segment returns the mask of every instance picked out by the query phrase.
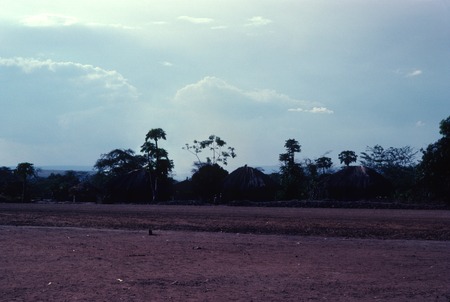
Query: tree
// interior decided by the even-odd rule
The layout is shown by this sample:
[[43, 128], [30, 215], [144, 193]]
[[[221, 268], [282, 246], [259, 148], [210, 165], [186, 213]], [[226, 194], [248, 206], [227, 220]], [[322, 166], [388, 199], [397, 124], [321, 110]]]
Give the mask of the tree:
[[284, 145], [286, 152], [279, 155], [279, 160], [281, 163], [280, 172], [281, 176], [282, 198], [287, 199], [299, 198], [303, 198], [305, 194], [305, 175], [303, 170], [300, 164], [295, 161], [295, 153], [301, 152], [301, 146], [297, 140], [293, 139], [286, 140]]
[[317, 168], [322, 169], [322, 174], [325, 174], [326, 171], [332, 167], [333, 163], [332, 164], [332, 159], [328, 157], [323, 156], [315, 160], [315, 161]]
[[343, 163], [348, 167], [352, 162], [356, 162], [357, 158], [356, 152], [347, 150], [348, 151], [342, 151], [338, 156], [339, 159], [341, 164]]
[[375, 145], [374, 147], [366, 147], [366, 152], [362, 152], [361, 155], [361, 159], [360, 161], [362, 165], [367, 167], [372, 168], [380, 172], [382, 168], [385, 163], [386, 158], [386, 154], [384, 149], [383, 147], [379, 145]]
[[159, 192], [158, 184], [159, 180], [167, 180], [169, 174], [172, 170], [174, 166], [173, 161], [169, 159], [168, 152], [164, 149], [159, 147], [158, 143], [161, 139], [166, 140], [166, 134], [164, 130], [160, 128], [155, 128], [148, 131], [144, 143], [141, 147], [141, 151], [146, 155], [146, 166], [149, 172], [152, 194], [153, 201], [156, 201], [158, 198], [158, 190]]
[[10, 201], [15, 199], [15, 197], [21, 195], [21, 187], [19, 182], [18, 184], [17, 178], [13, 170], [8, 167], [0, 167], [0, 203], [4, 200], [6, 200]]
[[285, 145], [284, 146], [286, 150], [286, 153], [280, 154], [279, 159], [282, 163], [283, 162], [285, 166], [290, 166], [295, 165], [295, 153], [297, 153], [301, 152], [301, 147], [297, 140], [293, 139], [289, 139], [285, 141]]
[[22, 185], [22, 191], [21, 202], [25, 202], [26, 199], [27, 181], [29, 177], [35, 176], [35, 169], [33, 163], [24, 162], [18, 164], [15, 171], [16, 175], [21, 179]]
[[444, 200], [450, 203], [450, 122], [450, 116], [440, 122], [440, 133], [442, 136], [438, 141], [430, 145], [424, 150], [422, 150], [422, 160], [419, 165], [419, 172], [420, 182], [424, 188], [428, 191], [428, 194], [431, 198]]
[[[213, 165], [221, 163], [226, 166], [229, 158], [236, 158], [235, 147], [225, 147], [227, 143], [219, 137], [215, 135], [210, 135], [207, 139], [202, 141], [194, 140], [192, 145], [186, 144], [185, 145], [184, 149], [196, 156], [197, 160], [194, 164], [195, 166], [200, 167], [204, 165]], [[211, 157], [207, 156], [205, 161], [201, 160], [199, 155], [203, 150], [207, 150], [211, 151]]]
[[145, 163], [145, 158], [140, 155], [136, 155], [134, 151], [130, 149], [115, 149], [106, 154], [102, 154], [100, 159], [95, 163], [94, 168], [100, 173], [109, 177], [113, 177], [118, 176], [143, 167]]
[[415, 160], [417, 152], [411, 146], [406, 146], [398, 148], [390, 147], [386, 149], [379, 145], [375, 145], [374, 147], [367, 147], [365, 152], [361, 152], [361, 164], [365, 166], [373, 169], [387, 178], [392, 184], [395, 190], [395, 197], [404, 199], [408, 199], [412, 197], [412, 189], [415, 183], [416, 171], [416, 164]]
[[70, 189], [76, 185], [80, 184], [80, 176], [78, 172], [72, 171], [67, 171], [63, 174], [58, 174], [52, 173], [47, 179], [51, 196], [53, 200], [62, 201], [67, 201], [71, 199]]
[[376, 145], [373, 147], [367, 147], [365, 152], [361, 152], [361, 164], [367, 167], [372, 168], [376, 170], [380, 173], [385, 173], [388, 169], [398, 167], [411, 167], [415, 165], [415, 158], [417, 153], [412, 147], [408, 146], [397, 148], [391, 147], [385, 150], [381, 145]]
[[111, 192], [115, 190], [115, 180], [137, 169], [142, 169], [145, 165], [146, 160], [144, 156], [135, 154], [134, 150], [128, 149], [115, 149], [103, 155], [95, 162], [94, 169], [98, 171], [91, 179], [93, 186], [97, 188], [99, 192], [103, 192], [103, 198], [109, 199], [111, 196]]

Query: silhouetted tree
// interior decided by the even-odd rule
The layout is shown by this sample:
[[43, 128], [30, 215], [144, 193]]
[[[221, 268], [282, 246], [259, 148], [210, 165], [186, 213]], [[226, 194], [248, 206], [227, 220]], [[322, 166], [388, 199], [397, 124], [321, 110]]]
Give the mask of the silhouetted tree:
[[166, 134], [164, 130], [160, 128], [154, 128], [149, 131], [146, 136], [144, 144], [141, 146], [141, 150], [146, 156], [147, 161], [146, 164], [149, 173], [153, 200], [154, 201], [158, 200], [159, 184], [160, 179], [164, 182], [169, 178], [169, 174], [172, 170], [174, 166], [173, 161], [168, 158], [168, 153], [165, 149], [158, 147], [158, 141], [162, 140], [166, 140]]
[[26, 197], [27, 185], [27, 181], [29, 177], [34, 177], [35, 175], [35, 169], [33, 163], [24, 162], [18, 164], [15, 171], [16, 174], [20, 179], [22, 183], [22, 193], [21, 200], [23, 203], [27, 199]]
[[322, 169], [322, 174], [325, 174], [327, 170], [331, 168], [333, 164], [331, 158], [323, 156], [315, 160], [315, 162], [317, 166], [318, 169]]
[[53, 200], [62, 201], [67, 201], [71, 199], [70, 189], [80, 183], [80, 179], [76, 171], [67, 171], [63, 174], [57, 174], [53, 173], [46, 179], [49, 184], [49, 188], [51, 192], [51, 196]]
[[280, 176], [282, 189], [281, 192], [281, 198], [286, 199], [303, 198], [306, 194], [306, 190], [305, 175], [303, 170], [300, 164], [295, 161], [295, 153], [301, 152], [301, 147], [298, 141], [293, 139], [286, 140], [284, 145], [286, 152], [279, 155], [279, 160], [281, 163], [280, 171], [281, 177]]
[[341, 164], [343, 163], [348, 167], [352, 162], [356, 162], [357, 160], [357, 156], [355, 152], [354, 151], [346, 150], [347, 151], [342, 151], [338, 156], [339, 159]]
[[380, 173], [385, 173], [387, 169], [394, 167], [411, 167], [415, 165], [415, 158], [417, 153], [414, 149], [409, 146], [405, 146], [400, 148], [389, 147], [391, 148], [385, 149], [381, 145], [376, 145], [373, 147], [367, 147], [365, 152], [361, 152], [361, 164], [367, 167], [372, 168], [376, 170]]
[[22, 186], [17, 180], [17, 178], [13, 170], [7, 167], [0, 167], [0, 201], [13, 201], [17, 197], [21, 195]]
[[384, 176], [393, 184], [395, 197], [405, 199], [409, 199], [413, 197], [412, 190], [416, 180], [416, 164], [415, 159], [417, 152], [409, 146], [397, 148], [391, 147], [385, 150], [381, 145], [376, 145], [373, 147], [367, 147], [365, 152], [361, 152], [361, 163], [362, 165], [373, 169]]
[[97, 172], [91, 178], [91, 183], [101, 194], [106, 199], [111, 199], [111, 192], [115, 190], [115, 181], [119, 178], [134, 170], [141, 169], [145, 166], [146, 159], [141, 155], [136, 155], [134, 151], [130, 149], [115, 149], [107, 153], [101, 155], [101, 158], [96, 161], [94, 168]]
[[450, 202], [450, 116], [440, 122], [440, 134], [443, 136], [436, 142], [429, 145], [425, 150], [421, 150], [423, 154], [421, 163], [419, 165], [419, 170], [420, 182], [428, 192], [430, 197], [433, 199], [438, 199]]
[[[207, 139], [202, 141], [194, 140], [193, 145], [185, 144], [184, 150], [186, 150], [196, 156], [197, 160], [194, 164], [196, 167], [200, 167], [204, 165], [213, 165], [221, 163], [226, 166], [229, 158], [236, 158], [235, 148], [231, 147], [225, 147], [227, 143], [219, 137], [215, 135], [210, 135]], [[206, 157], [205, 161], [201, 160], [199, 155], [203, 150], [207, 150], [211, 151], [211, 156]]]
[[134, 151], [130, 149], [115, 149], [106, 154], [102, 154], [100, 159], [95, 163], [94, 168], [100, 173], [109, 177], [113, 177], [117, 176], [122, 175], [131, 171], [142, 168], [145, 164], [145, 158], [140, 155], [136, 155]]

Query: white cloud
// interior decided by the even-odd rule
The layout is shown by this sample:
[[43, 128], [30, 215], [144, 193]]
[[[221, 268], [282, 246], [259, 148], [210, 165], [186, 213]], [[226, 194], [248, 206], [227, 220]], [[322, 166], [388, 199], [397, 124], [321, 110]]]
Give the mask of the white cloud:
[[[289, 96], [271, 89], [262, 89], [246, 90], [230, 84], [222, 79], [216, 77], [208, 76], [197, 82], [186, 86], [177, 91], [174, 99], [177, 104], [183, 104], [188, 105], [190, 109], [199, 110], [203, 111], [208, 110], [210, 114], [214, 113], [222, 115], [230, 114], [234, 118], [239, 116], [250, 117], [282, 115], [287, 111], [300, 111], [314, 113], [333, 113], [333, 111], [323, 107], [317, 102], [298, 100]], [[293, 105], [298, 109], [292, 110]]]
[[292, 108], [287, 110], [290, 112], [305, 112], [309, 113], [328, 114], [332, 114], [335, 112], [325, 107], [314, 107], [310, 109], [298, 108]]
[[40, 14], [26, 17], [21, 20], [21, 23], [26, 26], [33, 27], [42, 27], [63, 26], [70, 26], [79, 22], [76, 18], [68, 16], [53, 14]]
[[137, 26], [131, 26], [118, 23], [103, 23], [89, 22], [84, 24], [85, 26], [100, 27], [106, 27], [118, 29], [129, 30], [142, 29], [141, 27]]
[[172, 67], [173, 65], [174, 64], [168, 61], [163, 61], [159, 63], [162, 65], [168, 67]]
[[418, 76], [422, 74], [422, 70], [416, 69], [414, 70], [413, 70], [406, 74], [406, 77], [413, 77]]
[[426, 125], [425, 122], [424, 122], [420, 120], [416, 122], [416, 127], [424, 127]]
[[18, 57], [10, 58], [4, 58], [0, 57], [0, 66], [11, 67], [18, 67], [28, 74], [40, 69], [46, 69], [52, 72], [63, 72], [72, 71], [70, 78], [80, 85], [90, 82], [95, 82], [100, 84], [112, 93], [109, 97], [119, 94], [123, 94], [134, 98], [138, 96], [138, 91], [123, 75], [116, 71], [112, 70], [107, 70], [88, 64], [83, 64], [74, 62], [66, 61], [38, 60], [40, 59]]
[[201, 24], [210, 23], [214, 21], [213, 19], [209, 18], [194, 17], [186, 16], [179, 16], [178, 19], [184, 21], [185, 21], [196, 24]]
[[399, 69], [395, 70], [395, 73], [401, 76], [406, 77], [414, 77], [419, 76], [423, 74], [423, 71], [419, 69]]
[[56, 14], [39, 14], [26, 17], [20, 20], [20, 23], [26, 26], [31, 27], [64, 27], [69, 26], [80, 25], [90, 27], [106, 27], [118, 29], [123, 29], [127, 30], [136, 29], [141, 29], [141, 27], [132, 26], [126, 25], [119, 23], [109, 23], [89, 22], [85, 22], [75, 17]]
[[244, 24], [247, 26], [262, 26], [267, 25], [273, 22], [272, 20], [265, 18], [261, 16], [255, 16], [253, 17], [248, 19], [248, 23]]

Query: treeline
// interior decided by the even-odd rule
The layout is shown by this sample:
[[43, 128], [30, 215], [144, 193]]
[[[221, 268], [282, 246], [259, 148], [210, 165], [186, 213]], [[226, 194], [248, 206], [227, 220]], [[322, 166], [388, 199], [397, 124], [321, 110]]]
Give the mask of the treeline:
[[[443, 202], [450, 203], [450, 116], [439, 123], [441, 139], [422, 150], [415, 150], [408, 146], [398, 148], [394, 147], [385, 148], [379, 145], [368, 147], [358, 156], [354, 151], [344, 150], [337, 156], [343, 167], [335, 168], [332, 159], [326, 156], [315, 159], [305, 159], [300, 161], [296, 158], [302, 147], [296, 139], [285, 140], [285, 152], [279, 155], [280, 170], [267, 176], [254, 169], [241, 169], [239, 178], [232, 181], [228, 178], [237, 173], [230, 174], [225, 168], [228, 162], [237, 156], [235, 148], [228, 146], [226, 142], [216, 135], [212, 135], [204, 140], [194, 140], [192, 144], [187, 144], [182, 148], [194, 156], [192, 176], [184, 181], [178, 182], [171, 177], [174, 165], [167, 151], [161, 146], [166, 138], [165, 130], [158, 128], [152, 129], [147, 133], [139, 154], [130, 149], [116, 149], [101, 155], [95, 164], [93, 173], [68, 171], [63, 174], [52, 174], [47, 177], [39, 177], [33, 163], [19, 163], [15, 169], [0, 166], [0, 202], [26, 202], [43, 200], [87, 202], [140, 202], [145, 203], [180, 199], [199, 200], [205, 202], [227, 203], [225, 183], [241, 182], [241, 190], [254, 190], [267, 186], [274, 190], [265, 192], [267, 200], [296, 200], [340, 198], [344, 199], [353, 196], [360, 198], [378, 198], [406, 202]], [[358, 184], [366, 183], [369, 177], [377, 179], [386, 189], [362, 195], [341, 194], [355, 189]], [[355, 184], [344, 184], [343, 179], [350, 177]], [[233, 198], [251, 198], [251, 194], [233, 196]], [[365, 167], [358, 170], [352, 164]], [[332, 193], [339, 191], [341, 195]], [[258, 198], [263, 199], [261, 193]]]

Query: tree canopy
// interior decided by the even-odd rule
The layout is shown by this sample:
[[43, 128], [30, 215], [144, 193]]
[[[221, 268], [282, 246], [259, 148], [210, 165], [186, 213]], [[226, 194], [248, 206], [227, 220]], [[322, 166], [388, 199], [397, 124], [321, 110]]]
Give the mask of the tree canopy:
[[322, 174], [325, 174], [327, 170], [331, 168], [333, 164], [332, 159], [328, 157], [324, 156], [315, 160], [315, 161], [317, 168], [322, 170]]
[[431, 144], [424, 150], [422, 150], [422, 160], [419, 166], [419, 176], [421, 184], [424, 187], [425, 191], [430, 193], [433, 199], [443, 199], [449, 202], [450, 200], [450, 116], [440, 122], [440, 134], [443, 136], [436, 142]]
[[[207, 139], [202, 141], [194, 140], [192, 146], [186, 143], [183, 149], [187, 151], [196, 156], [197, 161], [194, 163], [196, 166], [221, 164], [227, 165], [230, 158], [236, 158], [235, 148], [230, 146], [226, 147], [227, 143], [218, 136], [212, 134]], [[200, 155], [198, 155], [206, 150], [209, 150], [211, 155], [206, 157], [205, 160], [201, 160]]]
[[108, 153], [102, 154], [95, 164], [94, 167], [98, 172], [108, 176], [118, 176], [143, 167], [145, 163], [145, 158], [140, 155], [136, 155], [134, 151], [130, 149], [114, 149]]
[[297, 163], [295, 159], [295, 154], [301, 152], [301, 146], [297, 140], [293, 139], [286, 139], [284, 146], [286, 152], [279, 155], [279, 160], [281, 163], [280, 171], [281, 177], [281, 188], [282, 186], [281, 198], [286, 199], [299, 199], [305, 197], [305, 175], [300, 163]]
[[21, 199], [23, 203], [28, 198], [26, 194], [27, 192], [27, 181], [29, 177], [35, 176], [36, 171], [33, 164], [28, 162], [24, 162], [18, 164], [15, 171], [16, 175], [21, 179], [23, 185], [22, 190], [22, 195]]
[[[160, 146], [167, 137], [166, 133], [161, 127], [149, 130], [141, 147], [141, 153], [137, 154], [131, 149], [116, 149], [101, 155], [94, 165], [96, 174], [87, 173], [83, 175], [70, 171], [65, 174], [55, 173], [45, 178], [39, 176], [32, 163], [25, 162], [19, 163], [15, 169], [0, 166], [0, 200], [9, 202], [26, 201], [41, 198], [59, 200], [69, 200], [76, 192], [81, 199], [86, 198], [90, 200], [106, 200], [105, 196], [114, 195], [113, 188], [126, 187], [121, 193], [119, 201], [124, 201], [134, 193], [143, 203], [151, 199], [167, 200], [173, 196], [173, 181], [171, 175], [174, 165], [167, 151]], [[367, 146], [365, 151], [360, 154], [360, 164], [375, 170], [391, 182], [393, 186], [389, 198], [396, 200], [421, 200], [450, 201], [450, 116], [439, 123], [440, 139], [421, 150], [421, 159], [415, 158], [418, 152], [409, 146], [384, 148], [380, 145]], [[321, 185], [330, 177], [329, 171], [333, 164], [331, 157], [323, 156], [313, 160], [306, 158], [299, 160], [296, 155], [301, 152], [302, 147], [296, 139], [290, 138], [284, 142], [284, 152], [279, 155], [280, 168], [278, 173], [272, 173], [271, 178], [278, 183], [277, 198], [283, 200], [309, 198], [319, 198]], [[210, 135], [205, 141], [194, 140], [193, 145], [187, 144], [183, 148], [194, 155], [196, 159], [194, 163], [197, 168], [193, 173], [192, 178], [185, 181], [200, 199], [212, 201], [216, 197], [220, 197], [222, 182], [228, 173], [221, 165], [226, 166], [229, 159], [236, 157], [235, 148], [227, 146], [226, 142], [216, 135]], [[346, 150], [338, 154], [339, 161], [346, 166], [343, 170], [353, 170], [347, 167], [359, 158], [354, 151]], [[144, 193], [134, 192], [143, 186], [148, 191]]]
[[346, 150], [347, 151], [342, 151], [338, 156], [339, 159], [341, 164], [343, 163], [348, 167], [352, 162], [356, 162], [357, 160], [357, 156], [355, 152], [354, 151]]

